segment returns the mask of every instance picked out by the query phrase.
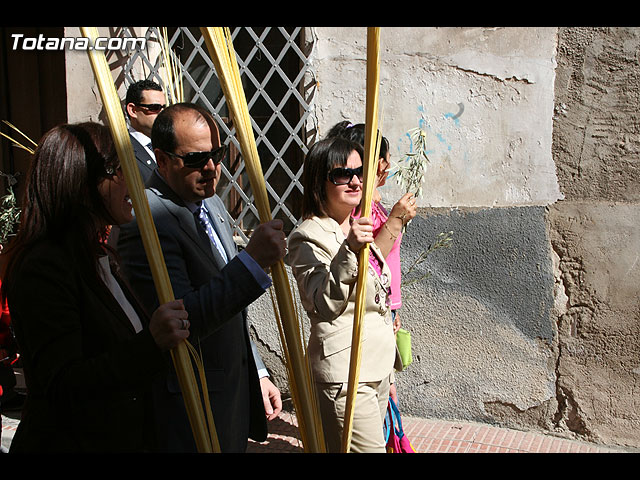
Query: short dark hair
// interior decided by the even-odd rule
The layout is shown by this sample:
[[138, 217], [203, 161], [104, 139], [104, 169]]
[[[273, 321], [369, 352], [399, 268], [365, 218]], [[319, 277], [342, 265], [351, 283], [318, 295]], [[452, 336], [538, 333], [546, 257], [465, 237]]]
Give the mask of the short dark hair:
[[143, 91], [150, 90], [158, 91], [162, 92], [163, 90], [161, 86], [157, 83], [149, 79], [144, 79], [146, 80], [141, 80], [134, 83], [129, 86], [126, 94], [125, 101], [125, 106], [129, 104], [129, 103], [138, 104], [142, 101], [142, 95]]
[[[327, 138], [339, 136], [353, 141], [358, 143], [364, 147], [366, 132], [364, 123], [354, 124], [347, 120], [346, 120], [333, 125], [327, 134]], [[379, 158], [385, 158], [389, 149], [389, 141], [382, 135], [379, 156]]]
[[327, 199], [326, 188], [326, 182], [329, 173], [333, 168], [345, 166], [349, 155], [355, 150], [363, 158], [363, 147], [358, 143], [342, 137], [338, 136], [319, 141], [311, 147], [305, 158], [302, 181], [303, 185], [303, 194], [302, 217], [306, 219], [312, 216], [327, 217], [325, 207]]
[[194, 103], [183, 102], [170, 105], [158, 114], [152, 126], [151, 141], [154, 149], [157, 148], [166, 152], [174, 153], [177, 146], [174, 125], [174, 119], [181, 113], [188, 111], [192, 111], [204, 119], [209, 125], [212, 130], [218, 131], [218, 128], [213, 117], [210, 112], [201, 106]]

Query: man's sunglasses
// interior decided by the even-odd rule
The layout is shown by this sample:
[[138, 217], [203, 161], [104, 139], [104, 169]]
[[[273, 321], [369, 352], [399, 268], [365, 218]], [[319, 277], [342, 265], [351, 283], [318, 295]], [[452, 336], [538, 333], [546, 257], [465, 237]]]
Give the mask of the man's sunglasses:
[[183, 155], [179, 155], [171, 152], [166, 152], [168, 155], [182, 159], [185, 167], [198, 169], [204, 167], [208, 162], [210, 158], [213, 161], [214, 165], [218, 165], [225, 157], [227, 150], [227, 146], [224, 145], [212, 151], [202, 152], [189, 152]]
[[166, 105], [162, 104], [145, 104], [139, 103], [134, 105], [144, 108], [151, 113], [158, 113], [160, 112], [164, 109]]
[[331, 182], [336, 185], [346, 185], [350, 183], [354, 175], [358, 178], [361, 183], [363, 180], [363, 167], [354, 168], [356, 169], [343, 167], [333, 169], [329, 173], [328, 177]]

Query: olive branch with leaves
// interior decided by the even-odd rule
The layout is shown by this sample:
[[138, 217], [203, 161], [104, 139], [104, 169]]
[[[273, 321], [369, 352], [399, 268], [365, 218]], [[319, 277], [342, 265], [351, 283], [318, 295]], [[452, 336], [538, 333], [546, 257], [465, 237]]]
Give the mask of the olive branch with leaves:
[[438, 249], [445, 248], [450, 248], [452, 241], [453, 231], [443, 232], [438, 234], [435, 242], [419, 255], [414, 262], [409, 268], [407, 272], [403, 274], [401, 285], [403, 288], [431, 277], [431, 272], [412, 278], [408, 278], [415, 269], [426, 260], [428, 255]]
[[416, 197], [422, 196], [422, 184], [426, 174], [426, 170], [430, 161], [426, 153], [427, 147], [426, 133], [421, 127], [417, 127], [408, 131], [410, 137], [413, 150], [404, 154], [404, 164], [397, 164], [395, 174], [396, 180], [405, 192], [413, 192]]
[[[411, 140], [410, 151], [405, 153], [402, 162], [396, 164], [394, 173], [397, 183], [402, 187], [405, 192], [413, 192], [415, 197], [421, 196], [423, 192], [422, 187], [426, 175], [430, 160], [427, 154], [428, 148], [426, 131], [418, 125], [407, 132]], [[430, 277], [430, 272], [420, 276], [412, 278], [408, 278], [415, 269], [427, 259], [428, 255], [436, 250], [444, 248], [450, 248], [453, 238], [453, 231], [438, 233], [435, 242], [428, 246], [428, 248], [419, 255], [403, 276], [401, 285], [404, 287], [418, 282]], [[421, 122], [425, 122], [424, 117]]]

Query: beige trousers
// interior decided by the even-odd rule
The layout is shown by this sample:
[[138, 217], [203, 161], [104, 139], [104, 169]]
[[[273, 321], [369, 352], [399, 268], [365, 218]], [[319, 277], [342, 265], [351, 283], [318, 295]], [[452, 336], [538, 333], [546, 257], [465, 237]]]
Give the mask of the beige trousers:
[[[383, 431], [383, 424], [388, 403], [390, 382], [388, 377], [378, 382], [360, 383], [357, 390], [352, 427], [351, 443], [349, 451], [355, 453], [386, 453]], [[316, 387], [318, 395], [320, 411], [327, 450], [330, 453], [338, 453], [342, 451], [342, 438], [347, 392], [347, 383], [317, 383]]]

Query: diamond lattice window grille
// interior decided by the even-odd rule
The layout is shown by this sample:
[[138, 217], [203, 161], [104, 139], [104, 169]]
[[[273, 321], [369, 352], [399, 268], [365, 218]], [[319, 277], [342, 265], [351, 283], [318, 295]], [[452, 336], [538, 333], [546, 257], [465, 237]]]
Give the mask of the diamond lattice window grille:
[[[147, 28], [144, 32], [145, 43], [147, 48], [144, 50], [134, 50], [129, 52], [129, 56], [123, 70], [124, 82], [126, 86], [143, 78], [148, 78], [162, 84], [163, 81], [158, 69], [158, 63], [156, 59], [159, 49], [158, 33], [157, 29], [151, 28]], [[139, 37], [141, 32], [135, 32], [129, 27], [121, 27], [117, 30], [111, 32], [112, 37], [116, 35], [123, 37]], [[114, 61], [108, 57], [115, 52], [107, 51], [107, 59], [111, 64]], [[153, 52], [154, 49], [158, 51]]]
[[[302, 162], [312, 139], [313, 129], [308, 127], [313, 121], [309, 95], [313, 92], [306, 84], [313, 74], [308, 58], [312, 43], [306, 44], [304, 27], [235, 27], [231, 32], [263, 170], [273, 217], [283, 219], [287, 233], [300, 222]], [[230, 145], [230, 156], [222, 163], [222, 177], [216, 191], [227, 206], [236, 233], [244, 241], [259, 222], [257, 210], [253, 204], [253, 197], [239, 149], [214, 67], [198, 28], [180, 27], [168, 29], [169, 44], [179, 60], [183, 73], [183, 88], [185, 100], [199, 104], [211, 111], [220, 126], [221, 139]], [[149, 59], [149, 52], [136, 52], [124, 68], [126, 84], [139, 79], [132, 76], [131, 71], [135, 62], [142, 62], [147, 77], [164, 84], [160, 71], [162, 61], [158, 58]], [[144, 34], [148, 41], [155, 42], [160, 36], [158, 28], [152, 27]]]

